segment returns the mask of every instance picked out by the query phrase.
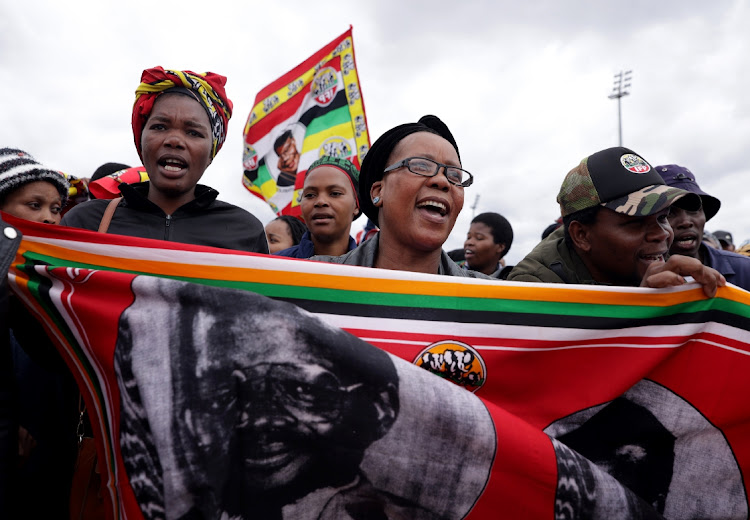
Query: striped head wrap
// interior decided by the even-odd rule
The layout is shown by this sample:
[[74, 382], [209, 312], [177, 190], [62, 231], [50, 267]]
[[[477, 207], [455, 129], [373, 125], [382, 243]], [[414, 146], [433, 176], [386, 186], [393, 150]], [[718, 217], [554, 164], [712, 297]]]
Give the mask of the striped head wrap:
[[0, 199], [4, 199], [11, 192], [31, 182], [42, 181], [48, 182], [55, 186], [60, 194], [63, 206], [67, 203], [70, 184], [64, 175], [60, 172], [46, 167], [39, 163], [29, 154], [21, 150], [13, 148], [1, 148], [0, 153]]
[[233, 106], [232, 102], [228, 98], [225, 91], [226, 77], [210, 72], [200, 74], [189, 71], [181, 71], [166, 69], [159, 66], [142, 71], [141, 84], [135, 90], [136, 97], [132, 117], [132, 124], [136, 148], [140, 157], [141, 149], [141, 136], [143, 128], [153, 108], [156, 99], [161, 93], [170, 90], [191, 96], [203, 106], [208, 115], [212, 131], [212, 145], [211, 158], [213, 159], [221, 148], [226, 138], [228, 125]]

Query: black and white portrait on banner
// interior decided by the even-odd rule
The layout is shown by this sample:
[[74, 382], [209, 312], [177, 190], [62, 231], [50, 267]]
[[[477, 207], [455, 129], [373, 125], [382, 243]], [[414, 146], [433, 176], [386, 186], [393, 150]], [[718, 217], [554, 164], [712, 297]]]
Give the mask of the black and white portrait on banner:
[[556, 516], [565, 519], [694, 519], [705, 518], [748, 519], [747, 499], [739, 466], [725, 436], [688, 402], [667, 388], [652, 381], [642, 380], [620, 397], [608, 403], [585, 409], [554, 422], [544, 431], [553, 438], [558, 466], [558, 484], [556, 502]]
[[151, 277], [137, 277], [133, 283], [135, 302], [122, 314], [115, 363], [121, 394], [120, 448], [130, 482], [145, 518], [287, 519], [462, 518], [469, 512], [487, 484], [496, 447], [496, 434], [488, 411], [475, 395], [370, 345], [292, 305], [242, 291], [197, 285]]

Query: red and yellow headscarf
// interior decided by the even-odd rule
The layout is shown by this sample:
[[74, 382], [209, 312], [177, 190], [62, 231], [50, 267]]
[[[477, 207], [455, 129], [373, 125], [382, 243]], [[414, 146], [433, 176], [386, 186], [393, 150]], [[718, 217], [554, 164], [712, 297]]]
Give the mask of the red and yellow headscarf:
[[136, 148], [140, 157], [141, 149], [141, 136], [143, 128], [153, 108], [154, 103], [158, 95], [172, 88], [178, 87], [184, 92], [192, 96], [205, 108], [210, 120], [212, 131], [212, 160], [221, 148], [226, 138], [228, 125], [233, 106], [232, 102], [228, 98], [225, 91], [226, 77], [210, 72], [200, 74], [189, 71], [166, 70], [159, 66], [143, 71], [140, 84], [135, 92], [136, 96], [132, 117], [132, 124]]

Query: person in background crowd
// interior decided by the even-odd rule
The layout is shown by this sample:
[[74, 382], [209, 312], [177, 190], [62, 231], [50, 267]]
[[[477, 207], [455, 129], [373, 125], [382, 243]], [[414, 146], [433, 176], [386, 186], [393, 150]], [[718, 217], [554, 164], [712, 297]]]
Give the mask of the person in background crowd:
[[[13, 476], [16, 490], [13, 499], [25, 518], [64, 518], [68, 516], [69, 499], [76, 450], [77, 392], [74, 380], [57, 356], [49, 360], [33, 355], [42, 342], [47, 342], [46, 336], [37, 337], [33, 335], [40, 331], [34, 318], [20, 319], [15, 314], [8, 320], [12, 325], [12, 331], [1, 331], [3, 344], [10, 340], [10, 362], [6, 365], [17, 388], [17, 421], [15, 428], [17, 462]], [[12, 148], [2, 148], [0, 152], [0, 210], [21, 219], [48, 224], [58, 224], [68, 197], [69, 182], [62, 173], [45, 167], [24, 151]], [[40, 490], [44, 490], [44, 500], [40, 500]], [[5, 228], [15, 233], [13, 228]]]
[[324, 156], [312, 163], [306, 172], [299, 206], [308, 229], [296, 246], [277, 252], [279, 256], [298, 258], [309, 258], [315, 255], [339, 256], [357, 247], [356, 241], [350, 236], [351, 224], [361, 213], [357, 194], [358, 188], [359, 172], [355, 165], [346, 159]]
[[665, 260], [673, 240], [673, 233], [668, 221], [670, 205], [696, 212], [700, 207], [700, 199], [697, 195], [667, 185], [650, 164], [633, 151], [620, 146], [597, 152], [586, 158], [565, 177], [557, 198], [563, 219], [563, 228], [554, 232], [519, 263], [509, 275], [508, 281], [584, 284], [605, 284], [629, 286], [664, 287], [684, 284], [686, 275], [703, 285], [704, 294], [713, 298], [718, 287], [726, 283], [724, 277], [713, 269], [702, 265], [697, 259], [675, 254]]
[[509, 250], [513, 241], [513, 230], [507, 219], [498, 213], [487, 212], [476, 216], [472, 221], [464, 243], [465, 261], [464, 267], [487, 275], [493, 278], [501, 279], [505, 278], [512, 268], [504, 268], [501, 261]]
[[268, 223], [265, 227], [265, 231], [268, 243], [270, 254], [275, 254], [283, 250], [299, 244], [302, 237], [308, 230], [304, 223], [297, 218], [289, 215], [282, 215]]
[[[263, 226], [258, 219], [245, 210], [218, 200], [218, 191], [197, 183], [224, 143], [232, 107], [224, 88], [226, 77], [209, 72], [200, 75], [190, 71], [165, 70], [161, 66], [144, 70], [136, 95], [132, 118], [135, 144], [150, 181], [119, 186], [123, 197], [112, 201], [95, 200], [79, 205], [64, 216], [63, 225], [126, 235], [262, 253], [269, 253]], [[112, 223], [106, 225], [105, 213]]]
[[704, 229], [702, 243], [712, 248], [717, 249], [722, 249], [720, 244], [718, 240], [714, 235], [714, 234]]
[[110, 175], [119, 171], [131, 168], [131, 166], [125, 164], [113, 162], [109, 162], [103, 164], [97, 168], [90, 178], [90, 181], [95, 181], [105, 176]]
[[553, 223], [546, 227], [542, 233], [541, 238], [543, 240], [545, 239], [557, 229], [561, 226], [562, 226], [562, 217], [558, 217]]
[[371, 220], [367, 219], [367, 223], [366, 223], [364, 228], [357, 233], [355, 237], [358, 245], [362, 243], [376, 235], [379, 231], [379, 229]]
[[736, 252], [739, 254], [744, 255], [742, 256], [750, 257], [750, 243], [745, 243], [739, 247]]
[[483, 274], [459, 268], [442, 249], [464, 204], [464, 189], [472, 184], [473, 176], [462, 168], [457, 145], [447, 126], [436, 116], [429, 115], [421, 118], [419, 122], [400, 125], [387, 131], [372, 145], [362, 164], [359, 188], [359, 199], [362, 210], [381, 231], [344, 256], [315, 256], [314, 260], [353, 265], [445, 275], [490, 278]]
[[[112, 162], [108, 162], [98, 167], [90, 178], [88, 182], [90, 183], [117, 172], [123, 170], [130, 168], [130, 166], [120, 163]], [[95, 199], [97, 198], [93, 192], [89, 191], [90, 198]]]
[[735, 246], [733, 242], [733, 238], [731, 233], [727, 231], [722, 230], [718, 230], [712, 233], [718, 240], [723, 250], [731, 252], [735, 252]]
[[68, 195], [68, 201], [62, 210], [62, 216], [73, 207], [76, 205], [90, 200], [90, 194], [88, 188], [88, 178], [79, 178], [76, 176], [63, 171], [59, 172], [65, 177], [69, 184]]
[[[727, 281], [750, 291], [750, 259], [732, 252], [726, 251], [726, 247], [714, 249], [703, 244], [704, 229], [705, 223], [715, 216], [721, 207], [720, 200], [704, 192], [698, 184], [695, 176], [689, 169], [675, 164], [656, 166], [656, 170], [664, 180], [668, 186], [679, 188], [697, 195], [702, 203], [700, 207], [692, 211], [675, 206], [671, 208], [669, 215], [669, 222], [674, 232], [674, 241], [670, 249], [670, 254], [684, 255], [698, 259], [704, 265], [715, 269], [724, 276]], [[731, 244], [731, 234], [728, 240]]]
[[26, 152], [13, 148], [1, 148], [0, 153], [0, 211], [6, 212], [23, 219], [50, 224], [56, 224], [60, 223], [62, 208], [67, 204], [69, 184], [65, 177], [59, 172], [45, 168]]

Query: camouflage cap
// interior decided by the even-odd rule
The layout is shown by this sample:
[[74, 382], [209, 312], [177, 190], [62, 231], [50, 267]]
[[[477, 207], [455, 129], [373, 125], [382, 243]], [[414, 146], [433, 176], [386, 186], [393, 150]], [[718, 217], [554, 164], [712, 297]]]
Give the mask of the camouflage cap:
[[628, 148], [616, 147], [600, 151], [582, 160], [580, 164], [568, 173], [562, 184], [557, 200], [560, 205], [562, 216], [566, 216], [581, 210], [600, 205], [622, 214], [633, 216], [647, 216], [658, 212], [672, 205], [675, 201], [689, 196], [685, 205], [687, 210], [696, 205], [700, 208], [700, 198], [684, 190], [667, 186], [662, 178], [646, 160]]

